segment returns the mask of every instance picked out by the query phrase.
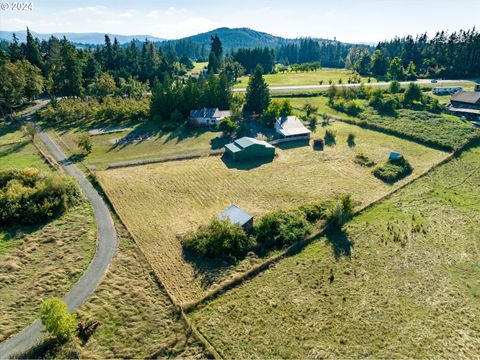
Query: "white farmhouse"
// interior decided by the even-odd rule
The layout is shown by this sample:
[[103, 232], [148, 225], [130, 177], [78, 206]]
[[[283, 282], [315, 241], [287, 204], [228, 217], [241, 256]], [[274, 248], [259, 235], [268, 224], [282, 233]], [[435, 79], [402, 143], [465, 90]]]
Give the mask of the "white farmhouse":
[[219, 126], [220, 121], [232, 115], [231, 111], [222, 111], [217, 108], [204, 108], [197, 110], [192, 110], [190, 113], [190, 122], [195, 126]]

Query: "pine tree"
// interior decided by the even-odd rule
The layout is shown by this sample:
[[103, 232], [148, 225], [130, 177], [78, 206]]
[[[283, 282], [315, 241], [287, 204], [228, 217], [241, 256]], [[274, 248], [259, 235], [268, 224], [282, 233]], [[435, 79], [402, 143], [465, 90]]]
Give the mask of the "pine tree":
[[262, 70], [258, 65], [254, 73], [251, 77], [248, 84], [246, 95], [246, 102], [244, 108], [244, 112], [257, 114], [261, 115], [267, 108], [270, 102], [270, 97], [269, 90], [268, 86], [263, 77]]
[[43, 61], [38, 42], [33, 37], [28, 27], [27, 28], [26, 42], [25, 51], [25, 58], [33, 65], [41, 69], [43, 68]]

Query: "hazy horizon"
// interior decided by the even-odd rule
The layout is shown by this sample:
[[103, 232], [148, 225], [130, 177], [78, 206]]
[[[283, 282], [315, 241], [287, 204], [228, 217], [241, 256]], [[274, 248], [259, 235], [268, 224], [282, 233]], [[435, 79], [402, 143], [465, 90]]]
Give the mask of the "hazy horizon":
[[294, 3], [283, 0], [276, 1], [260, 0], [244, 0], [241, 7], [215, 0], [200, 3], [184, 0], [150, 1], [140, 0], [133, 4], [124, 0], [115, 1], [73, 0], [67, 2], [58, 0], [33, 0], [34, 11], [0, 11], [0, 31], [21, 31], [28, 27], [33, 31], [39, 33], [106, 33], [122, 35], [147, 35], [167, 39], [176, 39], [216, 29], [221, 27], [238, 28], [244, 27], [286, 38], [311, 37], [331, 39], [335, 38], [340, 41], [355, 43], [374, 43], [397, 36], [414, 35], [428, 33], [430, 37], [440, 30], [453, 31], [472, 28], [476, 25], [477, 15], [480, 11], [480, 2], [461, 0], [454, 3], [442, 0], [437, 1], [391, 0], [372, 0], [360, 2], [351, 0], [332, 2], [319, 1], [313, 4], [305, 0], [298, 0]]

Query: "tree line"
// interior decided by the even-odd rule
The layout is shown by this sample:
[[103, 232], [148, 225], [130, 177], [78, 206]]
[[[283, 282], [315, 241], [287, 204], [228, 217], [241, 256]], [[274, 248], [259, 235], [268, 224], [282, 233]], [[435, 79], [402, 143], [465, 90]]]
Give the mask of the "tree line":
[[433, 38], [429, 39], [426, 33], [415, 37], [408, 36], [380, 42], [372, 55], [358, 47], [351, 48], [347, 57], [347, 67], [351, 68], [363, 75], [385, 76], [391, 79], [404, 80], [412, 80], [418, 77], [475, 77], [480, 76], [480, 33], [475, 28], [466, 31], [462, 30], [450, 34], [444, 31], [437, 32]]
[[50, 39], [41, 41], [35, 39], [27, 28], [26, 43], [20, 43], [15, 35], [6, 48], [0, 50], [0, 81], [2, 85], [0, 89], [0, 110], [9, 112], [14, 107], [45, 93], [51, 96], [78, 97], [85, 95], [98, 95], [105, 96], [118, 90], [125, 96], [138, 96], [138, 90], [144, 86], [143, 91], [151, 85], [156, 79], [162, 81], [167, 78], [177, 77], [186, 74], [187, 69], [193, 65], [189, 59], [168, 56], [153, 43], [146, 40], [138, 47], [138, 42], [133, 41], [126, 47], [121, 46], [116, 38], [112, 41], [109, 36], [105, 34], [105, 44], [94, 49], [79, 49], [65, 38], [61, 39], [52, 36]]

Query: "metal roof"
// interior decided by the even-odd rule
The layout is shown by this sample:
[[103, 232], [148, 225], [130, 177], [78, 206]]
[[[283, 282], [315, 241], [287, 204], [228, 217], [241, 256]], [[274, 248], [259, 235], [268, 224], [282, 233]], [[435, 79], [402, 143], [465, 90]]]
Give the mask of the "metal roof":
[[237, 206], [233, 204], [223, 212], [217, 216], [219, 220], [223, 220], [227, 219], [233, 224], [237, 224], [241, 226], [245, 225], [245, 224], [253, 218], [253, 216]]
[[480, 104], [480, 92], [475, 92], [461, 91], [452, 95], [451, 101], [453, 101], [471, 104]]
[[235, 140], [234, 144], [238, 147], [244, 149], [250, 146], [255, 145], [261, 145], [265, 147], [273, 147], [272, 145], [264, 141], [248, 137], [242, 137], [242, 138]]
[[276, 122], [278, 127], [278, 132], [284, 136], [294, 136], [310, 134], [312, 132], [304, 126], [296, 116], [289, 116], [285, 117], [281, 117], [277, 118]]
[[242, 150], [241, 148], [237, 146], [233, 143], [229, 143], [231, 144], [226, 144], [225, 147], [229, 150], [234, 153], [239, 152]]
[[195, 118], [223, 118], [231, 116], [231, 111], [227, 110], [222, 111], [217, 108], [202, 108], [204, 109], [191, 110], [190, 115], [190, 117]]

